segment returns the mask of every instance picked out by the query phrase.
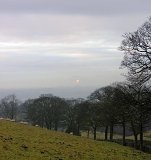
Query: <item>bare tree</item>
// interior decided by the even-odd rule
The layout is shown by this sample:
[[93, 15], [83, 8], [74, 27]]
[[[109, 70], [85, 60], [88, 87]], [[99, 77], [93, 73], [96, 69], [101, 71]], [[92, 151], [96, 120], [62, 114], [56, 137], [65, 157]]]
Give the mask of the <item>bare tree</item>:
[[137, 78], [140, 82], [144, 82], [148, 81], [151, 77], [151, 16], [142, 26], [137, 29], [137, 31], [130, 33], [125, 33], [127, 34], [123, 35], [124, 39], [120, 47], [120, 49], [122, 52], [123, 50], [125, 55], [121, 65], [128, 68], [129, 72], [128, 73], [130, 76], [132, 80], [133, 77], [133, 79]]
[[33, 125], [37, 124], [41, 127], [48, 127], [46, 128], [50, 129], [53, 127], [56, 131], [58, 128], [59, 123], [62, 121], [62, 120], [64, 116], [66, 108], [66, 103], [64, 99], [54, 96], [50, 94], [48, 95], [43, 95], [36, 99], [30, 103], [29, 102], [25, 104], [27, 108], [27, 118], [31, 121]]
[[6, 97], [5, 97], [2, 99], [0, 104], [2, 112], [2, 116], [6, 118], [15, 119], [16, 117], [19, 104], [19, 99], [18, 101], [15, 95], [10, 95]]

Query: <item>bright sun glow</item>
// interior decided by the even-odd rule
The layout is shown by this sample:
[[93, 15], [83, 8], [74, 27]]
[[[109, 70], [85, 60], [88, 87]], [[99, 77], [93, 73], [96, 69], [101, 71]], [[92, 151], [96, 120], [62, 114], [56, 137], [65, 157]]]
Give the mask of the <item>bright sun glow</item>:
[[78, 85], [80, 82], [80, 80], [77, 79], [76, 82]]

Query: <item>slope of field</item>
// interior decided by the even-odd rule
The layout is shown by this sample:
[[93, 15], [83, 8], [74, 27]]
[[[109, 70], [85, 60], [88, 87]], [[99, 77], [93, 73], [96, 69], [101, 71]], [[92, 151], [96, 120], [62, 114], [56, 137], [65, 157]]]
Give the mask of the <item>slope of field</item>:
[[88, 139], [74, 136], [63, 133], [51, 131], [44, 129], [25, 125], [13, 122], [3, 121], [5, 120], [0, 120], [0, 160], [89, 160], [145, 160], [151, 160], [151, 155], [140, 152], [135, 150], [131, 148], [125, 147], [114, 143], [95, 141]]

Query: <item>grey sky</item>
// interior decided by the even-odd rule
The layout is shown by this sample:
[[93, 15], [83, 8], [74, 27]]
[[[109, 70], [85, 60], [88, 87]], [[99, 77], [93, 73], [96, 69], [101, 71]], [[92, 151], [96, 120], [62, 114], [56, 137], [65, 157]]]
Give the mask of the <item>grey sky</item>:
[[11, 12], [9, 11], [16, 12], [23, 12], [28, 13], [26, 12], [37, 13], [52, 13], [71, 14], [86, 14], [90, 15], [95, 14], [99, 14], [99, 15], [103, 14], [107, 15], [107, 14], [134, 13], [140, 13], [140, 11], [146, 13], [150, 12], [150, 7], [151, 3], [150, 0], [135, 0], [131, 1], [119, 0], [75, 0], [77, 1], [69, 0], [20, 0], [1, 0], [0, 3], [0, 10], [3, 12]]
[[[124, 79], [120, 74], [125, 71], [119, 69], [123, 54], [117, 49], [121, 42], [122, 36], [125, 32], [134, 31], [150, 16], [151, 6], [151, 0], [90, 0], [9, 0], [0, 0], [0, 22], [1, 20], [0, 30], [0, 88], [6, 89], [17, 88], [46, 88], [73, 87], [84, 88], [90, 87], [95, 89], [104, 85], [107, 85], [115, 81], [120, 81]], [[76, 79], [80, 79], [80, 83], [76, 84]]]

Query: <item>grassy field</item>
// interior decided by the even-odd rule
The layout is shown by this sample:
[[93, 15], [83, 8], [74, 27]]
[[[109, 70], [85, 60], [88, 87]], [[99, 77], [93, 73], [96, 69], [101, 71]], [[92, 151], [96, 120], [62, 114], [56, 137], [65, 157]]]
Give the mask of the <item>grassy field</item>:
[[97, 141], [92, 141], [94, 140], [74, 136], [59, 132], [51, 131], [44, 129], [36, 127], [29, 126], [13, 122], [3, 121], [5, 120], [0, 120], [0, 160], [151, 160], [151, 154], [146, 154], [131, 148], [122, 146], [114, 143]]

